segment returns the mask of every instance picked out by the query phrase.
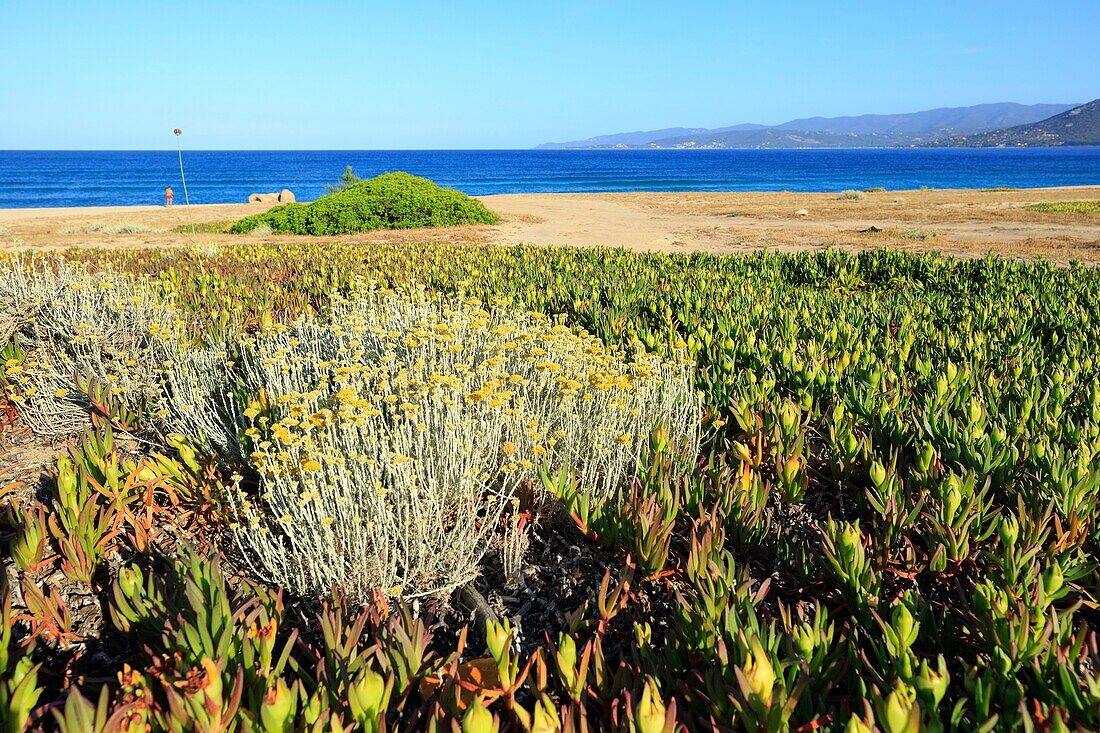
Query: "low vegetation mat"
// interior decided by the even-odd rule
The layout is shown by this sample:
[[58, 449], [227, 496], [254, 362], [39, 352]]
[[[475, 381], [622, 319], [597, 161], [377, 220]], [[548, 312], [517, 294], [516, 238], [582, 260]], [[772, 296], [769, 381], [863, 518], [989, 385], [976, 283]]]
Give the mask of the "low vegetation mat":
[[1100, 201], [1074, 201], [1072, 202], [1046, 202], [1028, 206], [1028, 210], [1046, 213], [1075, 213], [1100, 214]]
[[380, 229], [402, 229], [420, 227], [497, 223], [498, 217], [480, 202], [456, 190], [441, 187], [427, 179], [400, 172], [382, 174], [372, 179], [357, 181], [307, 204], [293, 203], [275, 207], [264, 213], [247, 217], [231, 225], [230, 231], [243, 234], [266, 224], [274, 234], [327, 235], [351, 234]]
[[[1100, 271], [882, 250], [724, 257], [537, 248], [249, 244], [211, 250], [98, 250], [0, 263], [1, 439], [15, 448], [2, 462], [5, 601], [0, 606], [0, 719], [7, 729], [114, 730], [743, 730], [747, 731], [1094, 730], [1100, 727], [1099, 568], [1100, 424]], [[18, 452], [65, 438], [47, 477], [21, 473]]]
[[110, 235], [153, 233], [166, 233], [169, 229], [161, 227], [151, 227], [138, 223], [123, 223], [109, 224], [98, 222], [87, 225], [66, 227], [59, 230], [57, 233], [67, 235], [100, 232]]

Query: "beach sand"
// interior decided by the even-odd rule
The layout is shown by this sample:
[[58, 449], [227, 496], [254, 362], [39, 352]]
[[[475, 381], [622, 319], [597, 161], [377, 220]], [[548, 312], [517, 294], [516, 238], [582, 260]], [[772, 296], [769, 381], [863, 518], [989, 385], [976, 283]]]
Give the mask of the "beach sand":
[[[766, 249], [788, 251], [828, 247], [859, 250], [887, 246], [916, 251], [934, 250], [966, 257], [982, 256], [989, 252], [1026, 259], [1043, 257], [1062, 264], [1074, 260], [1100, 264], [1100, 216], [1093, 214], [1045, 214], [1026, 210], [1029, 204], [1045, 201], [1100, 200], [1100, 186], [999, 191], [947, 190], [869, 192], [857, 200], [842, 200], [834, 193], [699, 193], [513, 194], [481, 197], [487, 206], [503, 216], [499, 225], [375, 232], [335, 237], [253, 236], [202, 232], [199, 225], [236, 219], [266, 209], [265, 205], [234, 204], [163, 207], [106, 207], [0, 210], [2, 248], [55, 249], [75, 246], [128, 248], [226, 244], [252, 241], [291, 242], [335, 240], [365, 243], [416, 242], [516, 244], [622, 247], [639, 251], [736, 253]], [[165, 231], [114, 233], [87, 230], [93, 225], [138, 225], [159, 231], [187, 226], [194, 221], [198, 233]]]

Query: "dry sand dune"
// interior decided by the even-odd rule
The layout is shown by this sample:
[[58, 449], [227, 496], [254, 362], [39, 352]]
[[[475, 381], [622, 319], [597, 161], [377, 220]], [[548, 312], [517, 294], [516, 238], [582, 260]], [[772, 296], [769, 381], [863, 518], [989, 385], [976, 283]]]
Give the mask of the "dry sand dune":
[[[913, 250], [938, 250], [964, 256], [980, 256], [991, 250], [1003, 255], [1027, 258], [1044, 257], [1063, 263], [1073, 259], [1100, 264], [1100, 216], [1087, 214], [1042, 214], [1025, 208], [1036, 201], [1100, 200], [1100, 186], [1003, 191], [931, 190], [869, 193], [859, 200], [840, 200], [836, 194], [741, 193], [514, 194], [482, 197], [487, 205], [504, 216], [500, 225], [375, 232], [335, 239], [367, 243], [425, 241], [476, 243], [623, 247], [636, 250], [734, 252], [764, 249], [794, 250], [829, 246], [854, 249], [889, 246]], [[74, 246], [140, 247], [230, 243], [245, 241], [298, 241], [327, 238], [263, 237], [165, 231], [184, 225], [232, 220], [265, 209], [263, 205], [232, 204], [185, 207], [113, 207], [0, 210], [4, 247], [47, 249]], [[88, 230], [94, 225], [137, 224], [157, 231], [131, 233]]]

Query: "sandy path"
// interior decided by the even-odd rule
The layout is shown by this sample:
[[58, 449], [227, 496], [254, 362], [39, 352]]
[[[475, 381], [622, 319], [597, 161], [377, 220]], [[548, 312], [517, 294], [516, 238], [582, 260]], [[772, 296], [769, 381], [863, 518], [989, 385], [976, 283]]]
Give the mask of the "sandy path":
[[707, 233], [714, 225], [714, 216], [652, 211], [632, 206], [621, 201], [595, 195], [549, 195], [517, 194], [483, 197], [484, 204], [505, 217], [495, 233], [494, 241], [505, 243], [531, 243], [552, 246], [611, 246], [643, 250], [701, 249], [728, 246], [728, 241], [716, 241]]
[[[835, 194], [743, 193], [514, 194], [482, 197], [485, 203], [504, 217], [500, 225], [376, 232], [332, 239], [364, 243], [409, 242], [477, 243], [623, 247], [636, 250], [734, 252], [766, 248], [785, 250], [831, 246], [852, 249], [886, 246], [915, 250], [942, 250], [965, 256], [980, 256], [989, 251], [1026, 258], [1042, 256], [1062, 263], [1074, 259], [1100, 264], [1100, 216], [1093, 214], [1042, 214], [1025, 208], [1039, 201], [1100, 200], [1100, 186], [1001, 191], [941, 190], [868, 193], [860, 200], [841, 200]], [[170, 231], [182, 225], [228, 221], [265, 209], [263, 205], [231, 204], [165, 208], [154, 206], [0, 210], [0, 236], [4, 247], [55, 248], [74, 246], [141, 247], [258, 241], [234, 235]], [[153, 231], [114, 234], [89, 229], [95, 225], [137, 224]], [[268, 236], [259, 241], [282, 242], [329, 239]]]
[[[520, 194], [485, 197], [486, 205], [509, 217], [499, 228], [499, 242], [526, 241], [549, 245], [614, 246], [657, 251], [694, 250], [720, 251], [733, 248], [800, 247], [827, 245], [875, 246], [876, 242], [895, 239], [913, 246], [912, 236], [935, 233], [924, 243], [972, 245], [983, 248], [998, 245], [1013, 246], [1040, 239], [1063, 240], [1068, 243], [1100, 244], [1100, 217], [1072, 216], [1066, 221], [1017, 208], [993, 207], [969, 212], [969, 216], [959, 216], [954, 212], [934, 211], [926, 204], [916, 217], [911, 206], [903, 211], [877, 210], [863, 212], [864, 202], [857, 201], [846, 207], [827, 207], [835, 197], [806, 200], [805, 195], [775, 194], [769, 203], [786, 199], [791, 203], [785, 210], [761, 211], [742, 194], [706, 194], [708, 214], [700, 207], [684, 206], [683, 194], [580, 195], [542, 195]], [[536, 211], [538, 219], [525, 221], [518, 218]], [[884, 231], [878, 233], [866, 231], [874, 227]], [[1041, 217], [1045, 220], [1028, 220], [1028, 216]], [[1100, 197], [1100, 189], [1090, 192]]]

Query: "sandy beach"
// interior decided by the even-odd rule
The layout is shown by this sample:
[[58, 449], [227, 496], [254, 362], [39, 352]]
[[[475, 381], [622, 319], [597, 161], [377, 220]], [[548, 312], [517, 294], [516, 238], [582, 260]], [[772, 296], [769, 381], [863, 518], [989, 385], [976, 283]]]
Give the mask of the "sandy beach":
[[[856, 200], [841, 199], [834, 193], [695, 193], [515, 194], [481, 197], [487, 206], [503, 216], [500, 225], [374, 232], [336, 239], [363, 243], [408, 242], [527, 244], [554, 246], [613, 246], [642, 251], [731, 253], [768, 249], [788, 251], [824, 247], [862, 249], [888, 246], [918, 251], [936, 250], [967, 257], [981, 256], [989, 252], [1026, 259], [1042, 257], [1061, 263], [1073, 260], [1100, 264], [1100, 216], [1093, 214], [1054, 214], [1029, 211], [1026, 206], [1043, 201], [1100, 200], [1100, 186], [997, 191], [933, 190], [871, 192]], [[203, 224], [233, 220], [265, 209], [265, 205], [223, 204], [168, 208], [156, 206], [0, 210], [0, 230], [4, 248], [53, 249], [77, 246], [135, 248], [327, 239], [278, 236], [261, 237], [203, 232]], [[198, 233], [186, 231], [193, 221]], [[119, 227], [141, 231], [118, 232]]]

